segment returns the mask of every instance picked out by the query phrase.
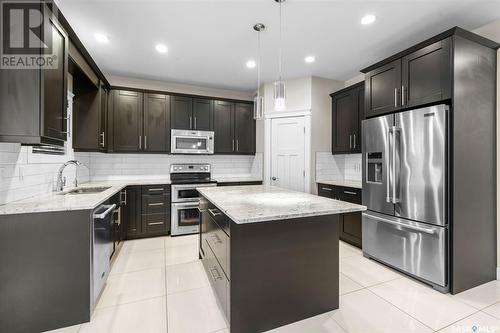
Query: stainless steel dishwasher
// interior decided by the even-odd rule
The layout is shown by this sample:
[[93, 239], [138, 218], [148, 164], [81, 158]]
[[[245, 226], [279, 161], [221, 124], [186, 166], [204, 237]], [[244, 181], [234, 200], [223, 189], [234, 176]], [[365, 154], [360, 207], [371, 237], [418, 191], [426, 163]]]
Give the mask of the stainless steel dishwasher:
[[112, 204], [108, 205], [104, 204], [95, 209], [93, 213], [93, 273], [92, 288], [93, 292], [92, 297], [94, 307], [105, 283], [110, 269], [110, 257], [111, 229], [110, 231], [111, 224], [111, 220], [113, 216], [113, 212], [116, 208], [116, 204]]

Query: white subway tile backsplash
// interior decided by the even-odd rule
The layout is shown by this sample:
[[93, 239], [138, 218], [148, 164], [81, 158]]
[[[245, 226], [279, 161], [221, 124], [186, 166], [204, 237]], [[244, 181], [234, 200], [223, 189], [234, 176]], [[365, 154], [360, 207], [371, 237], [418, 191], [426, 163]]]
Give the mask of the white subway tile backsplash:
[[334, 155], [330, 152], [316, 152], [316, 181], [327, 180], [342, 180], [361, 181], [361, 154], [356, 154]]

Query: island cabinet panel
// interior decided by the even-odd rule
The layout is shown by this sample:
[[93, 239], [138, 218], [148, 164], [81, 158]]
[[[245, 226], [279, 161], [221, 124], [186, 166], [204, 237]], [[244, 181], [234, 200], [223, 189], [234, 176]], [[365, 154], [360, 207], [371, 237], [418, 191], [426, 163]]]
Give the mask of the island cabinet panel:
[[229, 324], [231, 332], [263, 332], [268, 330], [330, 311], [338, 308], [338, 215], [320, 216], [285, 220], [238, 224], [233, 221], [202, 195], [200, 202], [201, 219], [200, 234], [200, 257], [219, 304]]

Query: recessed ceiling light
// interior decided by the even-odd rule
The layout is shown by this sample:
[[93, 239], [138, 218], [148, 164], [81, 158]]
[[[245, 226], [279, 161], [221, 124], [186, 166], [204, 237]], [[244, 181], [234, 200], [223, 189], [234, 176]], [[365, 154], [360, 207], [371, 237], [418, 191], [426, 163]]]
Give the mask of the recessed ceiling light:
[[315, 62], [315, 57], [311, 55], [312, 56], [308, 56], [304, 59], [306, 63], [311, 63]]
[[246, 62], [246, 66], [249, 68], [255, 68], [256, 66], [256, 62], [254, 60], [250, 60]]
[[94, 36], [97, 42], [105, 44], [109, 43], [109, 37], [106, 35], [102, 33], [95, 33]]
[[376, 16], [371, 14], [368, 15], [365, 15], [361, 20], [361, 24], [366, 25], [370, 24], [376, 21]]
[[166, 45], [161, 43], [160, 43], [155, 46], [156, 51], [160, 53], [167, 53], [168, 51], [168, 49]]

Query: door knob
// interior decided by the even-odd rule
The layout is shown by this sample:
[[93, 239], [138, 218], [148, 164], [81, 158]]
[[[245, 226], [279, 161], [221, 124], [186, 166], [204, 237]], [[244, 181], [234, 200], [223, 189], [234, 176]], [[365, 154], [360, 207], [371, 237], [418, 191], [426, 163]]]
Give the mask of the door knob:
[[270, 178], [274, 181], [275, 181], [279, 178], [275, 177]]

